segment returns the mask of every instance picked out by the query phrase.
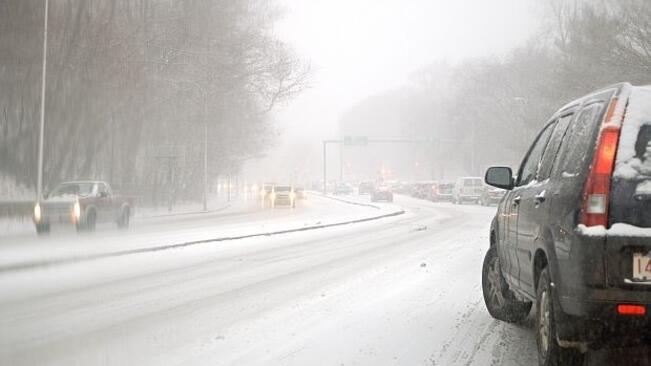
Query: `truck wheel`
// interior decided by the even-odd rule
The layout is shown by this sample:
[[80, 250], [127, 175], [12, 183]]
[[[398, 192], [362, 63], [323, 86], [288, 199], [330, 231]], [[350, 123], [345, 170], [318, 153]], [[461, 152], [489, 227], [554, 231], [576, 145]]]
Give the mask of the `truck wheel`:
[[36, 227], [37, 235], [40, 235], [38, 236], [49, 234], [50, 230], [50, 226], [49, 223], [44, 223], [40, 224], [37, 224]]
[[128, 229], [130, 220], [130, 213], [129, 209], [123, 209], [121, 214], [118, 220], [117, 225], [119, 229]]
[[585, 360], [585, 355], [572, 348], [561, 348], [557, 342], [556, 327], [554, 316], [554, 304], [552, 294], [551, 278], [547, 267], [541, 273], [537, 290], [536, 303], [537, 306], [535, 327], [538, 352], [539, 366], [562, 366], [583, 365]]
[[95, 230], [96, 222], [96, 215], [94, 211], [91, 211], [87, 214], [86, 221], [83, 225], [80, 225], [77, 227], [78, 231], [84, 231], [91, 232]]
[[498, 254], [495, 245], [487, 251], [483, 264], [482, 273], [482, 286], [484, 301], [488, 311], [491, 316], [499, 320], [514, 323], [522, 322], [528, 315], [532, 306], [532, 302], [524, 302], [517, 299], [511, 290], [510, 291], [501, 271]]

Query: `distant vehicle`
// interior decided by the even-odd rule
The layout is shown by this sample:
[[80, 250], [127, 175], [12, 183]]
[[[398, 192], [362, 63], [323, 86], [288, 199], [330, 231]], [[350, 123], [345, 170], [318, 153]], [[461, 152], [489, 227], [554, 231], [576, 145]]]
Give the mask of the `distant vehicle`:
[[75, 181], [61, 183], [52, 190], [41, 202], [36, 204], [34, 208], [33, 219], [38, 234], [48, 233], [52, 225], [74, 225], [78, 231], [94, 231], [97, 223], [110, 222], [115, 222], [119, 228], [125, 229], [129, 227], [130, 218], [133, 213], [133, 199], [114, 194], [109, 184], [102, 181]]
[[433, 185], [428, 198], [432, 201], [435, 202], [448, 201], [452, 201], [453, 196], [454, 184], [452, 183], [437, 183]]
[[307, 198], [307, 196], [304, 188], [302, 187], [295, 187], [294, 190], [296, 196], [296, 200], [302, 200]]
[[412, 184], [411, 184], [407, 182], [395, 182], [391, 184], [391, 188], [394, 193], [405, 194], [411, 194], [412, 192]]
[[651, 162], [651, 87], [633, 87], [629, 84], [619, 84], [593, 93], [567, 104], [552, 116], [535, 139], [523, 159], [516, 178], [509, 167], [491, 167], [486, 173], [486, 183], [508, 191], [499, 206], [490, 228], [490, 248], [486, 254], [482, 271], [482, 287], [487, 310], [495, 319], [518, 323], [528, 317], [532, 304], [536, 304], [535, 327], [540, 365], [584, 365], [585, 352], [592, 348], [649, 345], [651, 297], [651, 172], [648, 168]]
[[376, 187], [375, 188], [371, 194], [371, 201], [374, 202], [385, 201], [389, 202], [393, 202], [393, 193], [390, 186], [386, 185], [380, 185]]
[[418, 182], [412, 185], [411, 194], [412, 197], [422, 199], [429, 199], [432, 190], [436, 183], [431, 181], [424, 182]]
[[273, 203], [274, 191], [275, 183], [264, 183], [261, 189], [260, 190], [260, 195], [259, 197], [262, 203], [263, 208], [264, 207], [273, 207]]
[[498, 204], [504, 196], [506, 192], [504, 189], [493, 187], [485, 187], [480, 197], [479, 201], [482, 206], [488, 206], [492, 204]]
[[333, 192], [334, 195], [348, 195], [353, 193], [353, 187], [346, 183], [339, 183], [335, 185]]
[[272, 202], [273, 200], [272, 206], [274, 207], [283, 206], [287, 206], [292, 208], [296, 208], [296, 194], [292, 186], [275, 186], [273, 190], [272, 197]]
[[370, 194], [374, 191], [374, 186], [373, 182], [367, 181], [365, 181], [360, 183], [358, 190], [358, 194], [361, 195], [365, 195]]
[[462, 177], [457, 179], [453, 191], [453, 195], [452, 199], [453, 203], [457, 204], [461, 204], [465, 202], [471, 202], [476, 203], [478, 202], [484, 188], [484, 184], [482, 178], [478, 177]]

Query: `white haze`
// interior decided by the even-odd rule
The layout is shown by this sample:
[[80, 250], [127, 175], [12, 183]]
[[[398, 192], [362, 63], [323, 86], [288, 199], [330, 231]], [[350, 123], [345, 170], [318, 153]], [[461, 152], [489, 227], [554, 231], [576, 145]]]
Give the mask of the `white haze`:
[[310, 89], [276, 112], [275, 116], [280, 136], [266, 158], [249, 163], [246, 175], [254, 179], [271, 179], [282, 180], [305, 177], [319, 177], [321, 156], [321, 139], [337, 137], [339, 117], [347, 108], [369, 96], [404, 85], [414, 71], [433, 62], [442, 60], [453, 64], [465, 59], [484, 56], [500, 56], [525, 40], [538, 25], [535, 9], [531, 2], [519, 0], [477, 0], [455, 1], [433, 0], [330, 0], [326, 1], [283, 0], [285, 15], [276, 26], [277, 35], [292, 46], [300, 56], [311, 64], [314, 71]]

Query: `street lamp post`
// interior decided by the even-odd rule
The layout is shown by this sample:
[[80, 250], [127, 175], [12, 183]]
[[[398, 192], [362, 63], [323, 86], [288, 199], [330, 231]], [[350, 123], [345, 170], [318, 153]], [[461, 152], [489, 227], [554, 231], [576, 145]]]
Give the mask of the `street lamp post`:
[[208, 126], [207, 103], [207, 93], [204, 89], [204, 104], [203, 108], [204, 132], [204, 145], [203, 174], [204, 181], [203, 194], [203, 210], [207, 212], [208, 180], [208, 172], [207, 174], [208, 166]]
[[43, 47], [42, 79], [41, 91], [40, 120], [39, 136], [38, 155], [37, 187], [36, 198], [38, 203], [42, 198], [43, 165], [44, 126], [45, 106], [46, 77], [47, 63], [47, 50], [48, 26], [49, 0], [45, 0], [44, 13]]

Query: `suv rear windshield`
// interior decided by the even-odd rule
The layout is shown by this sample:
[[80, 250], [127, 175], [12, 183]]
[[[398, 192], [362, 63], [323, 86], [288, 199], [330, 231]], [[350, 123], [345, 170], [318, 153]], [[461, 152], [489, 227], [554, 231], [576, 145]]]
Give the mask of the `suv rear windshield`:
[[588, 160], [593, 157], [588, 153], [591, 146], [596, 143], [597, 126], [601, 120], [600, 118], [603, 107], [603, 103], [594, 103], [583, 108], [576, 119], [571, 125], [566, 138], [562, 144], [562, 149], [565, 150], [560, 167], [562, 174], [573, 176], [582, 173], [588, 165]]
[[[643, 162], [650, 158], [651, 158], [651, 145], [649, 144], [651, 141], [651, 125], [642, 125], [640, 129], [636, 143], [635, 148], [636, 157]], [[644, 175], [650, 175], [648, 171]]]

